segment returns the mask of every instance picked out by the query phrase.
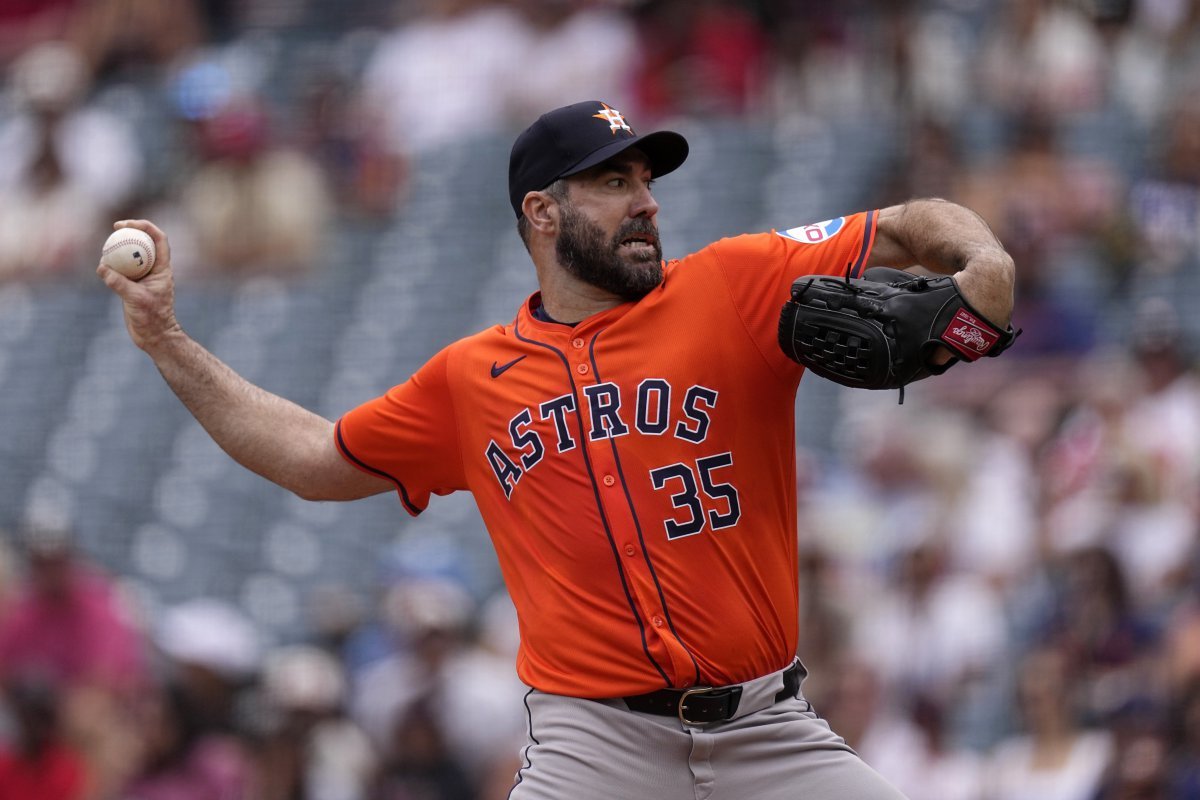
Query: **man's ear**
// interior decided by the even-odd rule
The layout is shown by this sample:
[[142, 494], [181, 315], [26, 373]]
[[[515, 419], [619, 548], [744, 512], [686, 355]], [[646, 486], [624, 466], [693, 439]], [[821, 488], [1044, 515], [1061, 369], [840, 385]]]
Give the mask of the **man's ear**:
[[554, 235], [557, 231], [559, 220], [559, 202], [546, 192], [532, 191], [526, 194], [522, 204], [522, 210], [532, 230], [545, 235]]

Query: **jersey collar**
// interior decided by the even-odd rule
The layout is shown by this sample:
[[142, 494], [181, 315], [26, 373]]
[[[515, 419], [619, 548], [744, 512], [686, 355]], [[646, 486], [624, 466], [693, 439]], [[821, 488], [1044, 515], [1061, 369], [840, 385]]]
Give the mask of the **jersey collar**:
[[634, 302], [627, 302], [601, 312], [596, 313], [573, 325], [555, 321], [539, 316], [537, 310], [542, 308], [541, 291], [536, 291], [520, 307], [515, 321], [523, 331], [538, 331], [542, 337], [554, 337], [585, 336], [606, 327], [622, 317], [638, 304]]

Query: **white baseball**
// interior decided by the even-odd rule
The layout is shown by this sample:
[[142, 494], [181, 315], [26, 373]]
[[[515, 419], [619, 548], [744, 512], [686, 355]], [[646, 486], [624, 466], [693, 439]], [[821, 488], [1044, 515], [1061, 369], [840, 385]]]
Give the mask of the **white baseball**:
[[117, 230], [107, 238], [102, 250], [101, 262], [112, 269], [132, 280], [139, 280], [150, 272], [155, 262], [156, 251], [153, 239], [147, 233], [135, 228], [123, 228]]

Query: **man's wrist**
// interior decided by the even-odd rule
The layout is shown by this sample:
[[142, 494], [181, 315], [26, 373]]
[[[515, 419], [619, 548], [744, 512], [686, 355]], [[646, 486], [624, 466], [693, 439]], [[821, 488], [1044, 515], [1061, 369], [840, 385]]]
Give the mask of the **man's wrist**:
[[176, 352], [190, 341], [190, 338], [177, 322], [173, 322], [170, 326], [166, 327], [163, 331], [152, 336], [144, 336], [140, 343], [141, 349], [156, 361], [164, 357], [169, 357], [172, 352]]
[[1013, 308], [1014, 274], [1014, 263], [1006, 253], [985, 258], [977, 258], [970, 261], [965, 268], [952, 276], [966, 302], [989, 322], [1001, 330], [1006, 329], [1009, 325]]

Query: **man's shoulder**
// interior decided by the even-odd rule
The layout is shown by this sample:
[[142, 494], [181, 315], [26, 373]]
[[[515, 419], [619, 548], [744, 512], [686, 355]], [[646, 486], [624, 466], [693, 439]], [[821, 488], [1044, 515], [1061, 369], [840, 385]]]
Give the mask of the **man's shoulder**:
[[488, 362], [511, 349], [517, 340], [515, 320], [505, 324], [493, 324], [458, 339], [445, 346], [434, 358], [443, 360], [449, 372], [455, 373], [461, 370], [465, 364], [472, 364]]
[[771, 241], [779, 237], [769, 232], [763, 233], [743, 233], [720, 238], [689, 254], [671, 263], [683, 266], [694, 264], [715, 263], [731, 256], [769, 256], [778, 243]]
[[499, 341], [511, 338], [513, 334], [514, 322], [504, 323], [494, 323], [473, 333], [466, 335], [452, 343], [449, 347], [468, 347], [475, 345]]
[[678, 280], [685, 277], [693, 279], [704, 279], [705, 273], [736, 263], [743, 263], [747, 261], [760, 261], [773, 258], [772, 233], [749, 233], [729, 236], [716, 240], [693, 252], [679, 258], [668, 261], [663, 270], [669, 279], [672, 275]]

